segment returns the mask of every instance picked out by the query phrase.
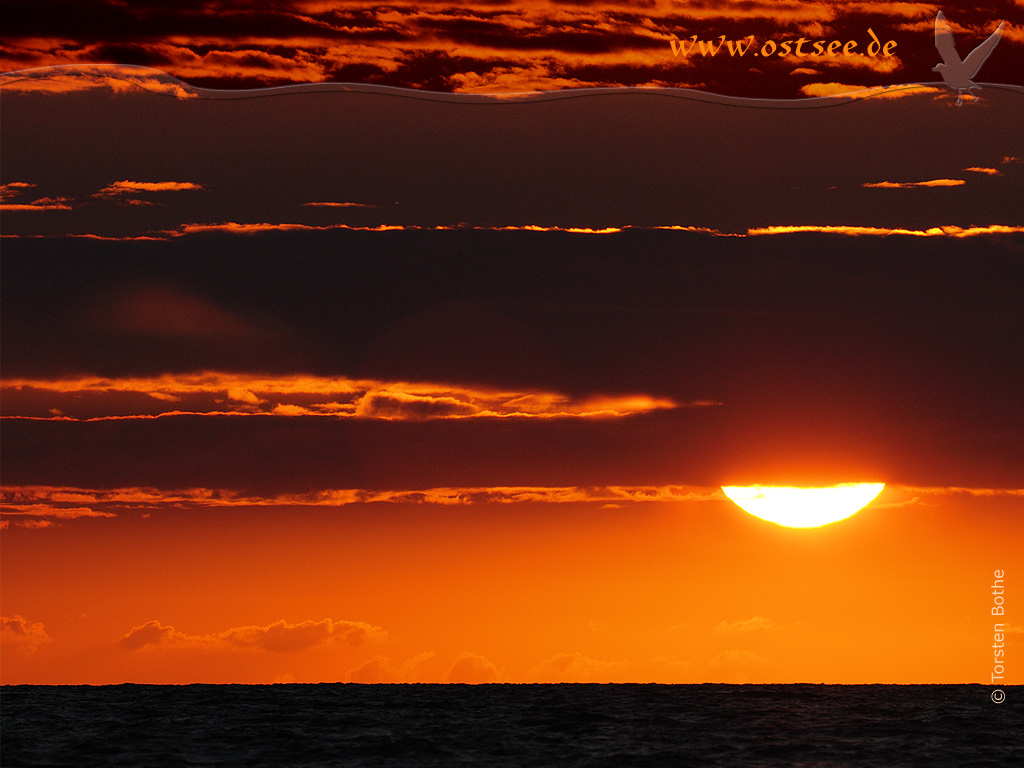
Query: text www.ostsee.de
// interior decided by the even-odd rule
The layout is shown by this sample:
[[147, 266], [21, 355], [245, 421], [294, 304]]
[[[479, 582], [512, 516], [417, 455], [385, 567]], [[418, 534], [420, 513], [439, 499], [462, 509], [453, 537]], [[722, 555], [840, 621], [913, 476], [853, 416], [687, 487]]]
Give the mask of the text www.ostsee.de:
[[870, 27], [868, 33], [871, 39], [863, 51], [858, 50], [858, 42], [854, 40], [842, 41], [813, 40], [803, 37], [793, 40], [774, 41], [770, 39], [755, 48], [756, 38], [753, 34], [738, 40], [728, 39], [723, 35], [711, 40], [700, 39], [695, 35], [682, 39], [676, 36], [668, 40], [674, 56], [696, 53], [704, 57], [714, 57], [724, 50], [731, 57], [742, 57], [750, 53], [755, 56], [784, 58], [790, 56], [807, 57], [866, 56], [877, 57], [892, 57], [897, 46], [896, 41], [890, 40], [883, 44]]

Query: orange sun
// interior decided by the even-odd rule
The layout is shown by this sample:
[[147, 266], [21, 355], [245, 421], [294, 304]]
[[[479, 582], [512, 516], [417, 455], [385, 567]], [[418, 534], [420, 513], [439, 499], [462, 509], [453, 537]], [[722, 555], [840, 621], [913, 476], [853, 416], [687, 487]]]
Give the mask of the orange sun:
[[805, 528], [818, 527], [850, 517], [873, 500], [883, 489], [885, 483], [847, 483], [828, 487], [805, 488], [778, 486], [723, 486], [722, 490], [727, 497], [747, 512], [761, 519], [787, 527]]

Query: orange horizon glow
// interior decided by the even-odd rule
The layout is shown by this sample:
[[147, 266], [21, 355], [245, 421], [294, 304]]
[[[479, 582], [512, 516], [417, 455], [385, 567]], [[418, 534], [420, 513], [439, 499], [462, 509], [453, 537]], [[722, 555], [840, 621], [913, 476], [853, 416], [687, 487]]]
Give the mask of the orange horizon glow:
[[[877, 503], [842, 524], [804, 531], [767, 525], [738, 509], [715, 488], [681, 489], [662, 498], [606, 494], [561, 494], [566, 503], [543, 503], [524, 493], [511, 502], [398, 499], [382, 507], [375, 497], [347, 504], [339, 515], [313, 506], [204, 508], [188, 499], [127, 494], [113, 517], [53, 518], [59, 525], [4, 530], [3, 683], [378, 682], [754, 682], [894, 683], [981, 682], [991, 634], [985, 577], [1008, 564], [1019, 524], [1003, 529], [1001, 542], [990, 540], [991, 511], [1018, 509], [1024, 490], [949, 488], [925, 495], [920, 488], [887, 486]], [[35, 490], [35, 499], [60, 497], [68, 507], [101, 509], [81, 493]], [[1012, 646], [1024, 641], [1024, 626], [1009, 616], [1005, 634]], [[913, 601], [885, 586], [929, 582]], [[891, 648], [924, 637], [910, 659], [893, 657]], [[61, 559], [63, 570], [40, 568], [46, 557]], [[950, 572], [948, 559], [957, 557], [962, 569]]]

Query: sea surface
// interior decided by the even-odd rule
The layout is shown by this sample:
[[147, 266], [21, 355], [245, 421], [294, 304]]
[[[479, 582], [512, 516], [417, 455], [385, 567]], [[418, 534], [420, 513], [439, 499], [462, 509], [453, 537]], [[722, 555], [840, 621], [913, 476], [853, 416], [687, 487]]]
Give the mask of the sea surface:
[[990, 687], [978, 685], [587, 685], [428, 685], [290, 684], [261, 686], [233, 685], [6, 686], [0, 689], [0, 761], [5, 768], [16, 766], [284, 765], [293, 766], [864, 766], [1024, 766], [1024, 687], [1005, 687], [1006, 701], [993, 704]]

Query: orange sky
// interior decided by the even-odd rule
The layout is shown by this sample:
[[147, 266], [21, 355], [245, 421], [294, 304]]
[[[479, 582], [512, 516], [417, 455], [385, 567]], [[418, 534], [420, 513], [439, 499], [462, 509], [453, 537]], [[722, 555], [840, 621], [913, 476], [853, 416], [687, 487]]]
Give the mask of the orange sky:
[[[786, 529], [755, 519], [707, 489], [707, 499], [607, 502], [354, 503], [338, 507], [219, 507], [149, 500], [91, 506], [116, 511], [112, 517], [33, 518], [57, 523], [44, 529], [17, 527], [23, 518], [5, 514], [2, 569], [5, 617], [3, 671], [4, 683], [233, 682], [399, 681], [918, 682], [987, 682], [992, 660], [992, 571], [1007, 568], [1007, 598], [1011, 607], [1024, 523], [1017, 514], [1022, 493], [894, 487], [853, 518], [821, 529]], [[1024, 628], [1010, 619], [1008, 685], [1024, 681], [1011, 649], [1024, 647]]]

